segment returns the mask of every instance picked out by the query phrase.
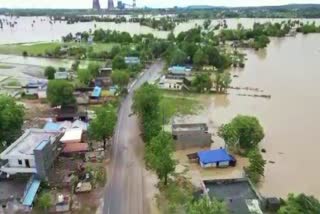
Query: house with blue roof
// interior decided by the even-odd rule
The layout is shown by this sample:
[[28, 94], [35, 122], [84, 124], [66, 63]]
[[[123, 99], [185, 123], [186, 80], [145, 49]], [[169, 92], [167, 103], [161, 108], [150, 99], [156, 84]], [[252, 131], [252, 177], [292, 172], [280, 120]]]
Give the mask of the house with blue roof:
[[201, 151], [197, 153], [198, 159], [201, 166], [201, 167], [205, 168], [214, 167], [222, 168], [236, 165], [236, 160], [233, 156], [228, 153], [226, 149], [221, 148], [216, 150], [211, 150]]
[[189, 76], [191, 73], [192, 69], [191, 67], [183, 66], [172, 66], [168, 68], [168, 75], [173, 77], [177, 77], [184, 78], [187, 76]]

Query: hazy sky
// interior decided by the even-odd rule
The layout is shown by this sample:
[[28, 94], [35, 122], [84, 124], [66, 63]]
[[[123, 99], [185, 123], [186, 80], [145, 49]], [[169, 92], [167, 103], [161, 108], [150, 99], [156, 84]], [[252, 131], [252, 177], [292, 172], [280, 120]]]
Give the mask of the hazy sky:
[[[151, 7], [172, 7], [176, 5], [178, 6], [197, 5], [203, 5], [226, 6], [249, 6], [272, 5], [279, 5], [295, 3], [319, 3], [320, 5], [320, 0], [136, 0], [138, 7], [146, 6]], [[55, 8], [91, 8], [92, 4], [92, 0], [0, 0], [0, 8]], [[101, 7], [106, 7], [107, 3], [107, 0], [100, 0]], [[133, 1], [131, 0], [123, 0], [123, 2], [130, 3]], [[116, 5], [117, 0], [114, 0], [114, 4]]]

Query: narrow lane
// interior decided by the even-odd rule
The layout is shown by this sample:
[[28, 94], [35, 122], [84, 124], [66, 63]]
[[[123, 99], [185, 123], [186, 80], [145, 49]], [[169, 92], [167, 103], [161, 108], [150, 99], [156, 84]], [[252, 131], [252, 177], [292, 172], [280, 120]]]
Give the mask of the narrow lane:
[[104, 205], [103, 214], [143, 214], [145, 209], [144, 204], [144, 180], [143, 176], [144, 164], [143, 160], [144, 146], [140, 136], [141, 130], [140, 132], [138, 121], [136, 116], [130, 114], [132, 113], [131, 109], [134, 90], [140, 87], [145, 81], [153, 81], [159, 77], [164, 65], [163, 61], [158, 61], [154, 63], [139, 76], [136, 81], [133, 82], [129, 88], [129, 93], [122, 103], [118, 116], [118, 123], [116, 129], [112, 148], [111, 161], [108, 173], [108, 182], [104, 198]]

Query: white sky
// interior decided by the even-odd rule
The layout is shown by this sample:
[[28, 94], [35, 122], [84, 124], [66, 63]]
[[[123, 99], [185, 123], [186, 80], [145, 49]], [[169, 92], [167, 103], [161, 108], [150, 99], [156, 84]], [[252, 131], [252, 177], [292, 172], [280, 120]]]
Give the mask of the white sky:
[[[227, 6], [235, 7], [238, 6], [250, 6], [273, 5], [280, 5], [296, 3], [316, 3], [320, 4], [320, 0], [136, 0], [138, 7], [146, 6], [151, 7], [170, 7], [177, 6], [200, 5]], [[92, 0], [0, 0], [0, 8], [92, 8]], [[103, 8], [105, 8], [107, 4], [107, 0], [100, 0], [100, 3]], [[131, 0], [124, 0], [122, 1], [131, 4]], [[116, 5], [117, 0], [114, 0], [114, 4]]]

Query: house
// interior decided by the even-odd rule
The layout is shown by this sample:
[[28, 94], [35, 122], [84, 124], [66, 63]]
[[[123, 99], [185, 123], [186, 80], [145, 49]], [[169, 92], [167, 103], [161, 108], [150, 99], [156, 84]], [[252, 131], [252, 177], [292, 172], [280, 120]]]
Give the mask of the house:
[[72, 128], [66, 131], [61, 139], [61, 141], [63, 144], [63, 151], [61, 151], [65, 154], [80, 153], [87, 152], [88, 150], [88, 144], [86, 143], [80, 143], [82, 142], [83, 130], [80, 128]]
[[54, 78], [55, 79], [61, 80], [65, 80], [69, 79], [69, 72], [65, 71], [57, 71], [56, 73], [55, 71]]
[[78, 112], [77, 107], [72, 105], [73, 106], [65, 106], [57, 110], [56, 121], [72, 121], [72, 122], [77, 119], [84, 120], [82, 121], [87, 121], [87, 114], [84, 112]]
[[245, 178], [240, 178], [236, 179], [223, 179], [203, 181], [203, 191], [211, 198], [215, 198], [224, 201], [229, 209], [230, 213], [253, 214], [263, 214], [262, 210], [263, 204], [263, 199], [250, 182]]
[[110, 67], [103, 67], [105, 68], [101, 68], [99, 71], [99, 72], [98, 76], [101, 77], [111, 77], [112, 72], [112, 68]]
[[129, 65], [131, 65], [140, 64], [140, 60], [139, 57], [125, 57], [125, 59], [124, 59], [126, 64]]
[[221, 168], [230, 166], [234, 166], [236, 165], [236, 161], [234, 157], [228, 153], [225, 149], [220, 148], [220, 149], [215, 150], [211, 150], [201, 151], [197, 153], [198, 159], [200, 164], [202, 168], [214, 167]]
[[92, 92], [90, 97], [93, 99], [99, 99], [101, 95], [102, 88], [97, 86], [96, 86]]
[[182, 90], [184, 86], [184, 82], [183, 79], [176, 79], [166, 78], [166, 76], [162, 76], [158, 84], [159, 88], [163, 89], [172, 90]]
[[173, 66], [168, 68], [168, 75], [174, 77], [178, 78], [182, 78], [182, 79], [191, 74], [191, 71], [192, 69], [188, 67], [184, 66]]
[[4, 151], [0, 154], [0, 158], [8, 162], [0, 168], [0, 170], [10, 175], [20, 173], [35, 174], [41, 178], [46, 178], [48, 171], [52, 165], [54, 161], [61, 151], [60, 147], [60, 143], [61, 133], [57, 132], [46, 131], [42, 129], [28, 129], [25, 133], [12, 144]]
[[208, 132], [208, 127], [206, 124], [200, 123], [196, 123], [194, 124], [173, 124], [172, 127], [172, 134], [174, 141], [175, 147], [177, 150], [181, 149], [185, 149], [195, 147], [209, 147], [212, 142], [212, 138], [211, 140], [212, 135]]
[[35, 81], [31, 81], [21, 88], [25, 89], [24, 90], [24, 93], [27, 95], [38, 95], [38, 92], [41, 91], [45, 91], [47, 87], [47, 81], [42, 81], [39, 80]]

